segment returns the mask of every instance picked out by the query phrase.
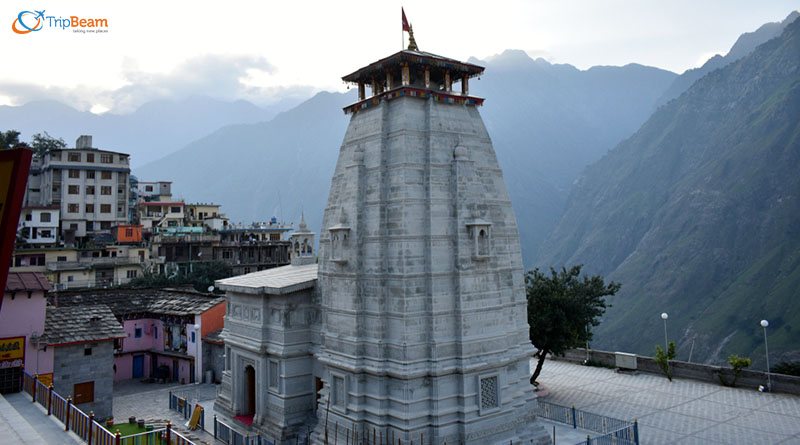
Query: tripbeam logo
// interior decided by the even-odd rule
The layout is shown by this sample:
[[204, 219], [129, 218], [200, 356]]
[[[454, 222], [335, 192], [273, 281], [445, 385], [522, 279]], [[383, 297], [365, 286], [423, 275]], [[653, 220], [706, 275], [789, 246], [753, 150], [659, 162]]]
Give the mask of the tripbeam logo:
[[108, 18], [81, 18], [75, 15], [66, 17], [44, 16], [45, 10], [41, 11], [21, 11], [12, 24], [12, 30], [18, 34], [28, 34], [32, 32], [40, 31], [46, 27], [64, 30], [68, 28], [73, 28], [72, 33], [108, 33]]
[[12, 30], [18, 34], [27, 34], [31, 32], [43, 30], [44, 24], [44, 10], [32, 12], [30, 11], [23, 11], [18, 14], [17, 19], [15, 19], [12, 25]]

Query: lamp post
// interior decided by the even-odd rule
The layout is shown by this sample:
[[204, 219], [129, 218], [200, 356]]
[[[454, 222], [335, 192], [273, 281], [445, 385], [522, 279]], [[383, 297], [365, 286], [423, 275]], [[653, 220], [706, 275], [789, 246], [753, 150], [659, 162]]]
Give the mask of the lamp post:
[[764, 330], [765, 349], [766, 353], [766, 361], [768, 381], [768, 391], [771, 392], [771, 378], [769, 362], [769, 357], [767, 337], [767, 328], [769, 325], [769, 321], [765, 320], [761, 320], [760, 324]]
[[668, 348], [667, 328], [667, 324], [668, 314], [664, 311], [661, 315], [661, 317], [664, 322], [664, 326], [665, 344], [665, 349], [664, 351], [666, 355]]

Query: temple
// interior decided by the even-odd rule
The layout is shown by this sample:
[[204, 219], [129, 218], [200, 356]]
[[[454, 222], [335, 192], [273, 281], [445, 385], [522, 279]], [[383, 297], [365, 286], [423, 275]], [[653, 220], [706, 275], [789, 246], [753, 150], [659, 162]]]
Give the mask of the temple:
[[[342, 78], [359, 86], [359, 101], [343, 109], [352, 116], [338, 158], [319, 236], [317, 263], [310, 259], [315, 235], [304, 226], [292, 236], [292, 265], [217, 281], [228, 301], [223, 334], [226, 349], [224, 378], [215, 405], [216, 411], [279, 443], [348, 443], [451, 444], [550, 443], [550, 438], [535, 417], [536, 398], [529, 382], [532, 347], [528, 337], [527, 308], [520, 244], [516, 220], [490, 138], [476, 107], [484, 100], [469, 95], [468, 81], [484, 72], [482, 67], [419, 51], [412, 36], [410, 48], [371, 64]], [[461, 92], [453, 92], [453, 82], [461, 82]]]

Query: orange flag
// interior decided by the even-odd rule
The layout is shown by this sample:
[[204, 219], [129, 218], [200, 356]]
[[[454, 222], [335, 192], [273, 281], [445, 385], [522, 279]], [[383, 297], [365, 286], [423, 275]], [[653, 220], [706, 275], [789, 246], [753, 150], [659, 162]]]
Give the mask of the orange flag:
[[402, 30], [405, 31], [410, 31], [410, 29], [406, 16], [402, 7], [401, 6], [402, 20]]

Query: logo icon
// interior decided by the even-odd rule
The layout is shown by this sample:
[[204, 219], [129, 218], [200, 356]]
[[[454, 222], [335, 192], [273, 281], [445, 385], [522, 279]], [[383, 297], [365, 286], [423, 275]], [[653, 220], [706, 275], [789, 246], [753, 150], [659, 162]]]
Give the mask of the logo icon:
[[[35, 31], [41, 30], [44, 26], [44, 10], [32, 12], [30, 11], [23, 11], [19, 13], [17, 18], [12, 25], [12, 30], [18, 34], [26, 34]], [[34, 22], [33, 21], [37, 22], [31, 26], [28, 26]], [[25, 20], [29, 22], [26, 24]]]

